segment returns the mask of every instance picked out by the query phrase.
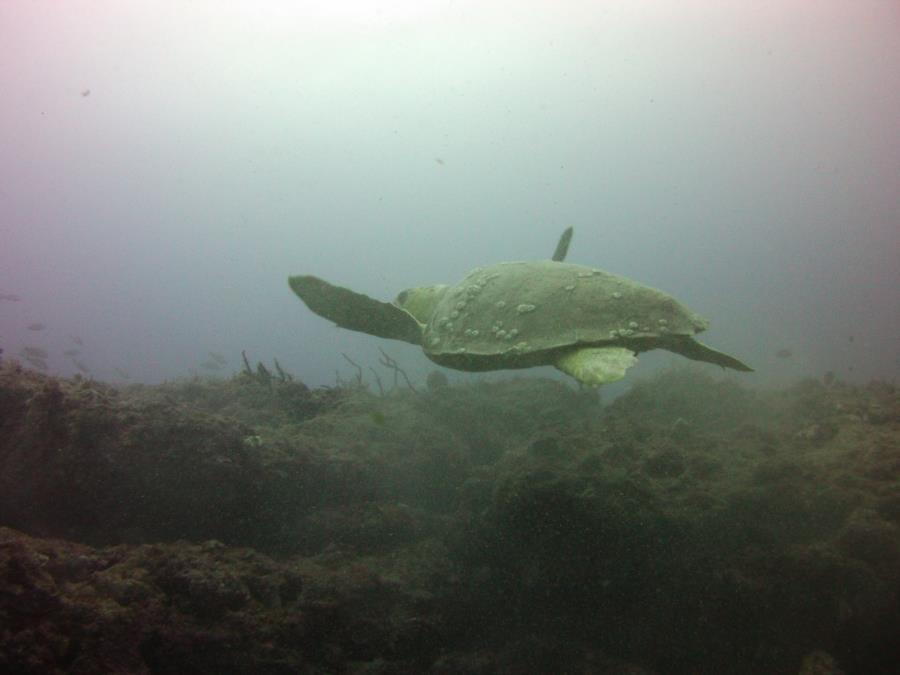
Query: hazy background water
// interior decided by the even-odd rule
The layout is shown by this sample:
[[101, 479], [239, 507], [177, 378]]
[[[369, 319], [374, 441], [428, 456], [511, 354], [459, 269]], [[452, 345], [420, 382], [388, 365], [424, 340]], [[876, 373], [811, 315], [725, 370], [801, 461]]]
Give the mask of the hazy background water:
[[[274, 2], [10, 2], [0, 4], [0, 293], [21, 295], [21, 302], [0, 301], [0, 346], [9, 357], [28, 344], [49, 350], [51, 370], [70, 375], [75, 367], [61, 353], [77, 335], [85, 342], [80, 358], [98, 377], [114, 379], [116, 366], [149, 383], [189, 373], [215, 349], [237, 369], [241, 348], [254, 360], [275, 357], [307, 383], [334, 383], [334, 369], [352, 373], [340, 353], [375, 366], [380, 345], [420, 378], [432, 367], [416, 348], [340, 331], [309, 312], [286, 287], [289, 273], [313, 273], [385, 300], [411, 285], [454, 281], [478, 263], [549, 256], [563, 227], [577, 228], [569, 261], [595, 265], [669, 291], [713, 322], [703, 340], [757, 367], [744, 381], [774, 385], [831, 369], [850, 379], [897, 376], [900, 317], [900, 6], [892, 0], [645, 2], [508, 1]], [[631, 377], [677, 359], [647, 354]]]

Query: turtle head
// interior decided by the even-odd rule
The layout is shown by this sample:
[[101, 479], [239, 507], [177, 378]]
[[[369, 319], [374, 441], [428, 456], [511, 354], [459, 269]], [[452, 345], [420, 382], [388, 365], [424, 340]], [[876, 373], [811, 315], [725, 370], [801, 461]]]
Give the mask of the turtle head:
[[449, 286], [445, 285], [433, 285], [407, 289], [399, 293], [394, 302], [395, 305], [403, 309], [413, 316], [421, 324], [427, 324], [443, 294]]

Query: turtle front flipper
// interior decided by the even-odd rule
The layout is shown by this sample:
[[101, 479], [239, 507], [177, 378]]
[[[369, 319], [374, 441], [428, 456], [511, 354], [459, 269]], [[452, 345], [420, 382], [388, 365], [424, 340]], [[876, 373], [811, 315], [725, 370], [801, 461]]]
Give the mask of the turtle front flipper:
[[634, 365], [637, 361], [634, 352], [622, 347], [603, 347], [599, 348], [586, 348], [576, 349], [566, 353], [555, 362], [555, 367], [585, 384], [598, 385], [605, 384], [619, 380], [623, 378], [627, 369]]
[[665, 348], [693, 360], [702, 361], [715, 364], [725, 368], [746, 372], [753, 372], [753, 369], [734, 357], [709, 347], [689, 336], [684, 336], [679, 339], [665, 345]]
[[322, 317], [332, 321], [340, 327], [388, 339], [395, 339], [422, 346], [422, 327], [411, 314], [393, 304], [380, 301], [342, 287], [336, 286], [314, 276], [308, 275], [289, 276], [289, 284], [294, 293], [315, 313]]

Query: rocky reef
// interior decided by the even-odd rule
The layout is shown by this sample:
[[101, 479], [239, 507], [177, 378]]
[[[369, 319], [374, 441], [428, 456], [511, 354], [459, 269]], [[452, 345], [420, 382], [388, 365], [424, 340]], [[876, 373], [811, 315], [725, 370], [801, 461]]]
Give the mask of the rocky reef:
[[692, 368], [664, 372], [604, 406], [595, 391], [578, 391], [556, 381], [530, 378], [457, 386], [447, 384], [377, 395], [358, 385], [310, 389], [297, 380], [240, 374], [230, 379], [116, 387], [88, 379], [61, 380], [8, 361], [0, 364], [0, 671], [12, 673], [617, 673], [892, 674], [900, 658], [900, 397], [893, 384], [806, 380], [782, 391], [752, 390]]

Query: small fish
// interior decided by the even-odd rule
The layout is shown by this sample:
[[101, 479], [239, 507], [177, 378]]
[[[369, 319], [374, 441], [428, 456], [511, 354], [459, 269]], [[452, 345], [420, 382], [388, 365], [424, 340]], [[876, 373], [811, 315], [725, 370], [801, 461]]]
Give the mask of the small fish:
[[45, 360], [36, 357], [26, 356], [25, 359], [27, 362], [39, 370], [44, 371], [49, 370]]
[[77, 356], [81, 354], [81, 350], [72, 348], [69, 349], [65, 350], [64, 349], [63, 354], [66, 356], [73, 357]]
[[20, 296], [14, 294], [0, 293], [0, 301], [4, 300], [12, 302], [17, 302], [21, 300]]
[[83, 97], [87, 97], [90, 95], [91, 91], [90, 89], [85, 89], [81, 91], [81, 96]]
[[76, 344], [80, 346], [83, 346], [83, 342], [81, 338], [77, 336], [73, 335], [69, 335], [70, 339]]
[[225, 365], [227, 362], [226, 358], [220, 354], [216, 352], [210, 351], [208, 353], [212, 361], [214, 361], [220, 364]]
[[46, 328], [45, 324], [38, 322], [28, 324], [27, 329], [33, 331], [40, 331]]
[[848, 337], [848, 341], [851, 343], [855, 342], [854, 341], [854, 337], [853, 335], [849, 335]]
[[776, 357], [782, 359], [790, 358], [793, 355], [792, 350], [786, 348], [780, 350], [776, 353]]
[[48, 353], [43, 349], [37, 347], [27, 346], [22, 350], [22, 354], [26, 357], [32, 357], [44, 360], [44, 359], [48, 358]]
[[436, 163], [442, 166], [446, 165], [443, 159], [439, 157], [435, 157], [434, 160]]
[[90, 369], [82, 362], [76, 359], [72, 359], [73, 363], [79, 371], [86, 374], [90, 374]]

